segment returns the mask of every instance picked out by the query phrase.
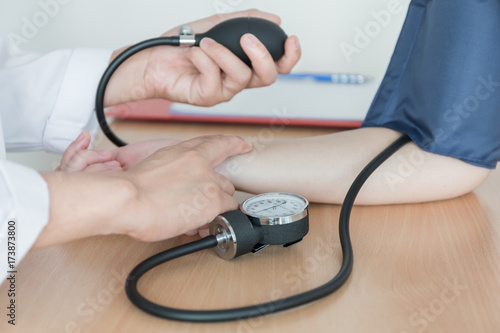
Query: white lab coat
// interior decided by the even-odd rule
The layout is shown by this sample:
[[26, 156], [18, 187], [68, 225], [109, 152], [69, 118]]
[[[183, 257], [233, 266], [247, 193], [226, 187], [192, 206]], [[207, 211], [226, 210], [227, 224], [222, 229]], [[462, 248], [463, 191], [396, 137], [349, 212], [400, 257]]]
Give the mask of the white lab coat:
[[13, 57], [9, 54], [7, 42], [0, 38], [0, 278], [10, 270], [7, 260], [9, 240], [8, 227], [9, 221], [15, 220], [15, 258], [16, 267], [32, 246], [48, 221], [49, 213], [49, 194], [47, 184], [38, 172], [26, 167], [6, 160], [6, 151], [24, 151], [43, 150], [60, 153], [84, 130], [95, 133], [97, 126], [93, 109], [97, 84], [110, 59], [112, 50], [88, 49], [62, 50], [43, 55], [29, 55]]

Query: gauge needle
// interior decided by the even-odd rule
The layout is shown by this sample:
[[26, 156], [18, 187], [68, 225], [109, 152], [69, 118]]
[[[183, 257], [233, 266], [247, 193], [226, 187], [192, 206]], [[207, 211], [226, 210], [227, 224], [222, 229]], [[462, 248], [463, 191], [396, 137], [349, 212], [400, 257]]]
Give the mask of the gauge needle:
[[284, 202], [278, 205], [274, 206], [264, 209], [261, 210], [254, 213], [259, 213], [263, 211], [265, 211], [271, 209], [275, 209], [280, 206], [285, 204], [286, 202], [285, 200]]

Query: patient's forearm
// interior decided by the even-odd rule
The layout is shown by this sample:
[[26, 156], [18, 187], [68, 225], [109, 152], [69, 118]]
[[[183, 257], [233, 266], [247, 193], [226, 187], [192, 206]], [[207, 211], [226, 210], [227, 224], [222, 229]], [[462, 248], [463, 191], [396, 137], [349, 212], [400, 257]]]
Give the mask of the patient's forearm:
[[[276, 140], [266, 145], [260, 145], [256, 141], [253, 153], [231, 158], [218, 168], [220, 172], [229, 177], [237, 189], [253, 193], [276, 191], [286, 191], [300, 194], [315, 202], [341, 203], [350, 185], [356, 176], [369, 161], [402, 134], [385, 128], [363, 128], [321, 136], [296, 139]], [[458, 196], [469, 192], [481, 184], [490, 173], [488, 169], [473, 166], [454, 158], [424, 152], [413, 143], [409, 143], [392, 156], [372, 174], [358, 195], [356, 204], [380, 204], [418, 202], [445, 199]]]

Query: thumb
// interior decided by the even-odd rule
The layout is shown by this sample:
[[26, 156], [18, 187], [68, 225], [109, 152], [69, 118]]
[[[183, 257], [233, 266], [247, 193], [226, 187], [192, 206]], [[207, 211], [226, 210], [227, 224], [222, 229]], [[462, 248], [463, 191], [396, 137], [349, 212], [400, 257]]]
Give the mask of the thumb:
[[184, 144], [190, 148], [199, 148], [202, 153], [210, 163], [213, 169], [229, 157], [244, 154], [250, 152], [253, 148], [252, 144], [241, 137], [235, 136], [214, 135], [216, 136], [208, 136], [200, 137], [186, 141]]
[[67, 147], [62, 157], [60, 165], [64, 166], [68, 165], [71, 160], [78, 151], [85, 149], [87, 149], [90, 143], [91, 138], [89, 133], [85, 131], [84, 131]]

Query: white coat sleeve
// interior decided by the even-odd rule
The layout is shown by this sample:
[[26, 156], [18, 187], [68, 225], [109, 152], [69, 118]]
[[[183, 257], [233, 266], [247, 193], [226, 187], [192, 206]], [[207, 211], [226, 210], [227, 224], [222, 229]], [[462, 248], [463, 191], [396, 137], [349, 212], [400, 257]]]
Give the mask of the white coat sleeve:
[[[15, 57], [9, 55], [6, 43], [0, 39], [0, 233], [0, 278], [11, 269], [8, 260], [13, 257], [12, 240], [15, 244], [15, 268], [32, 246], [48, 221], [49, 213], [49, 193], [47, 184], [38, 172], [18, 164], [7, 161], [5, 157], [5, 149], [12, 151], [44, 150], [62, 153], [68, 145], [83, 130], [88, 130], [92, 135], [98, 126], [93, 112], [95, 93], [99, 79], [108, 64], [112, 50], [77, 49], [56, 51], [45, 55], [30, 55]], [[15, 227], [15, 233], [10, 232]]]
[[29, 55], [13, 57], [9, 55], [6, 41], [0, 39], [0, 116], [3, 122], [5, 144], [8, 151], [18, 151], [43, 150], [60, 153], [85, 129], [94, 134], [97, 127], [97, 122], [93, 111], [97, 85], [102, 74], [106, 68], [112, 53], [112, 50], [90, 49], [61, 50], [42, 55]]

